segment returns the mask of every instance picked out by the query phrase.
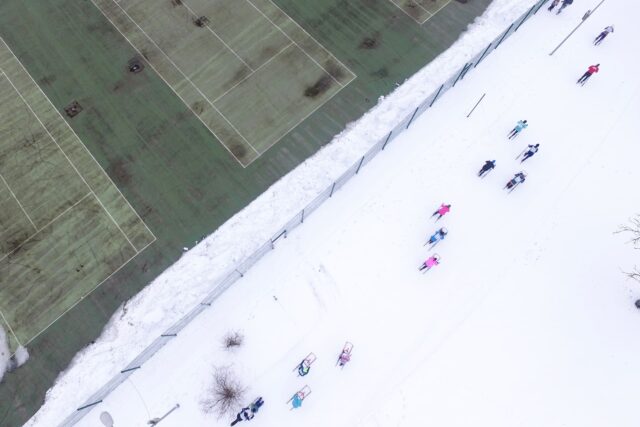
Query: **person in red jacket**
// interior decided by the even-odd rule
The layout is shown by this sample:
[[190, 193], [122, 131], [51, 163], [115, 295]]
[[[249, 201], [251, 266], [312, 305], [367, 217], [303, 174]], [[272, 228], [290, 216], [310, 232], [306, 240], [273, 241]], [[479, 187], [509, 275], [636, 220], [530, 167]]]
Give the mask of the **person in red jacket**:
[[450, 211], [451, 205], [442, 203], [440, 207], [435, 211], [431, 217], [437, 216], [436, 221], [443, 217], [445, 215]]
[[584, 85], [584, 84], [591, 76], [599, 71], [599, 65], [601, 64], [595, 64], [597, 65], [592, 65], [588, 67], [588, 69], [580, 78], [577, 82], [577, 84], [581, 84]]

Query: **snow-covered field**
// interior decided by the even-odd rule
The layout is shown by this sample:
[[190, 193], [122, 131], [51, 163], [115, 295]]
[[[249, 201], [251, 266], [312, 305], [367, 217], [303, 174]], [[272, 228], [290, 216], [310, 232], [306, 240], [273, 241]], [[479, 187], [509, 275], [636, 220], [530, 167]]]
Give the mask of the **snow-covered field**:
[[[267, 402], [250, 425], [271, 426], [566, 426], [636, 426], [640, 314], [632, 305], [640, 290], [620, 272], [632, 268], [635, 253], [614, 231], [638, 210], [639, 154], [633, 127], [640, 116], [640, 85], [633, 73], [639, 62], [640, 30], [634, 21], [640, 6], [619, 0], [607, 0], [554, 56], [547, 55], [597, 2], [581, 0], [556, 17], [543, 9], [462, 81], [287, 238], [170, 343], [81, 421], [80, 426], [97, 426], [100, 412], [109, 410], [117, 426], [141, 426], [179, 403], [181, 407], [162, 422], [161, 426], [224, 426], [231, 421], [203, 413], [200, 404], [210, 385], [214, 367], [229, 366], [248, 388], [246, 402], [259, 395]], [[183, 312], [184, 305], [197, 299], [212, 279], [211, 262], [224, 266], [241, 257], [233, 242], [248, 250], [250, 209], [267, 211], [253, 224], [267, 229], [254, 240], [261, 243], [290, 213], [268, 211], [278, 197], [297, 203], [330, 182], [331, 172], [318, 172], [324, 163], [349, 164], [367, 148], [357, 140], [376, 137], [393, 114], [404, 115], [426, 93], [454, 68], [489, 41], [532, 3], [528, 1], [497, 0], [468, 36], [433, 65], [433, 74], [421, 73], [381, 104], [377, 121], [373, 111], [338, 142], [320, 153], [182, 259], [129, 306], [126, 315], [117, 314], [101, 340], [81, 354], [50, 393], [46, 405], [27, 425], [52, 427], [121, 367], [158, 332]], [[436, 247], [442, 264], [423, 275], [416, 268], [430, 254], [422, 243], [441, 225], [450, 229], [447, 239]], [[221, 339], [230, 330], [242, 330], [246, 340], [235, 353], [222, 350]], [[301, 408], [292, 412], [285, 402], [306, 383], [313, 391]], [[335, 367], [336, 358], [346, 339], [354, 343], [353, 360], [342, 370]], [[528, 173], [527, 182], [510, 194], [501, 190], [507, 180], [523, 167]], [[297, 377], [292, 370], [312, 350], [318, 357], [307, 377]], [[541, 143], [540, 152], [522, 166], [513, 158], [531, 143]], [[591, 63], [601, 63], [601, 71], [582, 88], [574, 83]], [[531, 125], [512, 143], [504, 137], [516, 121], [525, 117]], [[451, 202], [453, 211], [436, 224], [428, 217], [441, 202]], [[486, 159], [497, 159], [497, 169], [481, 181], [474, 174]], [[617, 31], [596, 48], [590, 42], [604, 26], [612, 24]], [[468, 120], [465, 116], [483, 93], [487, 96]]]
[[10, 352], [8, 348], [8, 343], [5, 332], [0, 325], [0, 381], [3, 377], [9, 364]]

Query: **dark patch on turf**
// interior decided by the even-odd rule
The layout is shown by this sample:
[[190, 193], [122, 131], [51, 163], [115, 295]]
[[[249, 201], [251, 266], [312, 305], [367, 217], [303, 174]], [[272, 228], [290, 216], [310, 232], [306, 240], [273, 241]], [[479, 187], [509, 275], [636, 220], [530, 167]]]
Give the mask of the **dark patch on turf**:
[[55, 75], [47, 75], [38, 80], [38, 84], [41, 86], [49, 86], [55, 82], [57, 78]]
[[325, 74], [320, 78], [312, 85], [307, 87], [304, 92], [304, 96], [310, 98], [315, 98], [327, 92], [332, 85], [333, 80], [330, 75]]
[[379, 32], [375, 32], [370, 36], [364, 37], [361, 41], [358, 47], [360, 49], [372, 50], [378, 48], [381, 44], [381, 35]]
[[371, 75], [380, 78], [385, 78], [389, 76], [389, 72], [387, 68], [385, 67], [383, 67], [371, 73]]
[[128, 166], [129, 162], [121, 157], [110, 162], [107, 171], [109, 176], [115, 181], [120, 184], [125, 185], [129, 184], [132, 180], [132, 176], [129, 170]]

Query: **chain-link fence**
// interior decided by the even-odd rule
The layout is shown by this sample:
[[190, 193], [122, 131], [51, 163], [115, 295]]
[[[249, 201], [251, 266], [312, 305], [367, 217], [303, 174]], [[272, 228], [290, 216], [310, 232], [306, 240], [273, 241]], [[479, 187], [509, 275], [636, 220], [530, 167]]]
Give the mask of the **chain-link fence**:
[[177, 336], [179, 332], [203, 311], [210, 307], [215, 300], [266, 254], [275, 248], [275, 242], [282, 237], [286, 238], [287, 234], [300, 224], [324, 202], [328, 199], [350, 179], [359, 173], [360, 169], [379, 153], [385, 149], [394, 138], [408, 128], [417, 117], [429, 108], [448, 90], [453, 87], [483, 60], [490, 52], [498, 47], [505, 39], [518, 30], [523, 23], [537, 12], [549, 0], [538, 0], [530, 9], [513, 23], [500, 35], [470, 61], [464, 64], [461, 69], [422, 102], [418, 107], [383, 138], [370, 148], [366, 154], [350, 167], [334, 182], [289, 221], [270, 239], [238, 265], [230, 274], [216, 284], [211, 292], [194, 308], [157, 338], [115, 376], [90, 397], [61, 423], [60, 427], [73, 426], [95, 406], [102, 402], [107, 395], [122, 383], [165, 345]]

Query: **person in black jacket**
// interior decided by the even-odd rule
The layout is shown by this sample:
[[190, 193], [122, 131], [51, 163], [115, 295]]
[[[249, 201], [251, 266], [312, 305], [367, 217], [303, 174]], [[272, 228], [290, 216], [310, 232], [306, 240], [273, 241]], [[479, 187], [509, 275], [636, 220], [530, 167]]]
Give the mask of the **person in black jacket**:
[[507, 183], [504, 188], [504, 189], [508, 189], [511, 191], [512, 189], [520, 184], [525, 182], [526, 178], [526, 173], [523, 171], [516, 173], [513, 178], [509, 181]]
[[245, 407], [238, 413], [236, 419], [229, 425], [231, 426], [235, 426], [238, 422], [245, 421], [253, 419], [254, 415], [254, 414], [250, 409], [249, 407]]
[[236, 419], [229, 425], [233, 426], [239, 422], [243, 421], [247, 421], [253, 419], [255, 415], [264, 403], [263, 397], [259, 397], [253, 401], [249, 406], [244, 408], [238, 413]]
[[522, 157], [521, 163], [525, 161], [529, 158], [533, 156], [534, 154], [538, 152], [540, 144], [536, 144], [534, 145], [528, 145], [528, 149], [524, 154], [523, 159]]
[[492, 170], [495, 166], [496, 161], [494, 160], [487, 160], [478, 173], [478, 176], [481, 177], [486, 173], [487, 173]]

